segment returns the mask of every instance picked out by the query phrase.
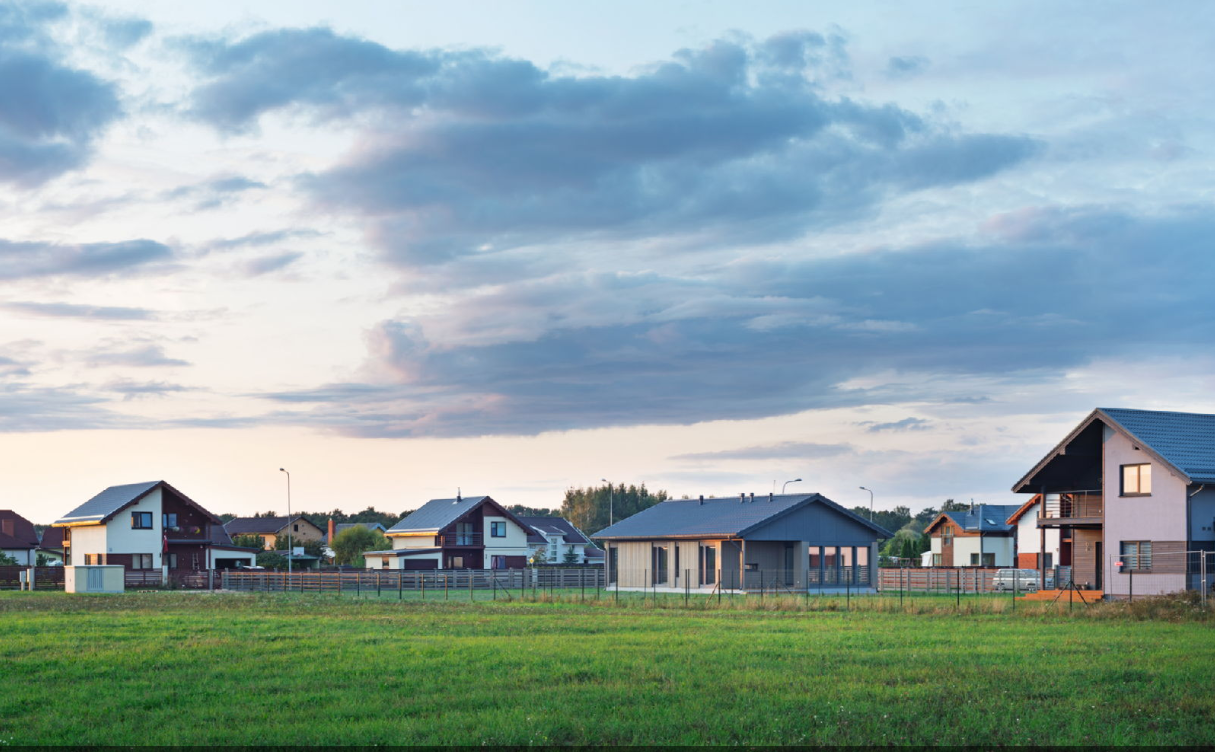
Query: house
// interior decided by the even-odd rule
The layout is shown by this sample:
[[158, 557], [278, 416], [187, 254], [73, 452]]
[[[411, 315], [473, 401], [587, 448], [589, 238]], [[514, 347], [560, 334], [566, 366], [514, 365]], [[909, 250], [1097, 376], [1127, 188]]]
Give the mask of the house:
[[[1038, 552], [1050, 552], [1049, 531], [1058, 531], [1058, 581], [1116, 597], [1164, 593], [1199, 586], [1200, 557], [1210, 558], [1215, 542], [1215, 415], [1100, 407], [1087, 416], [1013, 486], [1013, 491], [1042, 497], [1035, 521], [1039, 536]], [[1039, 562], [1043, 577], [1048, 563], [1044, 555]]]
[[241, 564], [250, 565], [256, 560], [256, 550], [233, 546], [219, 518], [163, 480], [109, 487], [52, 524], [55, 528], [63, 528], [69, 565], [120, 564], [131, 570], [195, 570], [231, 568]]
[[[1056, 527], [1038, 528], [1038, 519], [1042, 512], [1043, 494], [1037, 494], [1015, 511], [1007, 520], [1008, 524], [1016, 526], [1016, 568], [1041, 570], [1052, 574], [1060, 559], [1060, 529]], [[1053, 508], [1057, 507], [1059, 500], [1059, 494], [1047, 494], [1047, 503]]]
[[528, 538], [528, 559], [533, 562], [542, 561], [554, 564], [588, 564], [587, 550], [595, 550], [588, 538], [571, 523], [560, 517], [550, 516], [518, 517], [536, 532]]
[[328, 547], [334, 537], [348, 529], [355, 527], [360, 527], [386, 534], [387, 530], [381, 523], [374, 522], [336, 523], [331, 518], [328, 522], [328, 531], [322, 538], [322, 542]]
[[621, 588], [704, 588], [743, 589], [777, 587], [796, 589], [824, 586], [867, 586], [876, 581], [877, 541], [891, 536], [890, 532], [817, 493], [730, 497], [664, 501], [607, 528], [594, 535], [606, 545], [605, 569], [608, 583]]
[[302, 516], [284, 517], [240, 517], [232, 519], [223, 526], [230, 536], [253, 535], [262, 538], [264, 550], [276, 550], [279, 535], [286, 538], [289, 532], [294, 547], [306, 541], [321, 541], [325, 536], [321, 528]]
[[391, 550], [369, 551], [363, 553], [367, 568], [388, 569], [512, 569], [526, 567], [528, 554], [528, 536], [539, 534], [518, 517], [504, 508], [489, 496], [458, 497], [451, 499], [433, 499], [385, 532], [394, 545]]
[[0, 510], [0, 553], [15, 560], [19, 566], [36, 566], [36, 554], [39, 547], [39, 539], [33, 524], [21, 515], [11, 510]]
[[941, 512], [924, 530], [931, 540], [932, 565], [948, 567], [1013, 567], [1015, 560], [1016, 526], [1007, 519], [1019, 509], [1019, 505], [976, 504], [964, 511]]
[[66, 561], [64, 542], [64, 529], [51, 526], [44, 529], [40, 541], [38, 552], [52, 561], [62, 563]]

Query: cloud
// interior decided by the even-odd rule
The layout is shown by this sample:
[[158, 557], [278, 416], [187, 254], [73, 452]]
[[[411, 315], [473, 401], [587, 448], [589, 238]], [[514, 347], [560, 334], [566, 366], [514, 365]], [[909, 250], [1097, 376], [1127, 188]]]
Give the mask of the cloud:
[[931, 423], [927, 420], [913, 417], [908, 417], [897, 421], [878, 423], [870, 421], [861, 422], [856, 425], [865, 426], [867, 431], [873, 433], [887, 431], [898, 432], [917, 431], [926, 430]]
[[149, 320], [157, 317], [157, 312], [145, 308], [100, 306], [66, 303], [13, 302], [0, 304], [4, 309], [32, 316], [120, 321], [137, 320]]
[[37, 2], [12, 2], [0, 6], [0, 181], [24, 187], [36, 186], [65, 172], [82, 166], [91, 154], [94, 140], [122, 114], [116, 87], [87, 71], [71, 67], [64, 60], [68, 52], [49, 35], [48, 28], [67, 18], [67, 8], [59, 3]]
[[145, 268], [157, 262], [166, 262], [172, 259], [173, 253], [167, 246], [151, 240], [141, 239], [128, 241], [105, 243], [61, 244], [42, 242], [17, 242], [0, 240], [0, 280], [58, 276], [95, 277]]
[[148, 344], [124, 350], [104, 349], [96, 350], [86, 355], [85, 359], [88, 365], [96, 367], [135, 367], [139, 368], [189, 366], [190, 362], [168, 357], [161, 346]]
[[258, 276], [283, 269], [300, 259], [305, 254], [297, 252], [287, 252], [279, 254], [251, 259], [244, 262], [241, 267], [245, 275], [251, 277]]
[[215, 239], [206, 245], [208, 250], [227, 250], [246, 247], [260, 247], [276, 244], [288, 240], [318, 237], [323, 233], [313, 230], [278, 230], [256, 232], [232, 238]]
[[631, 76], [565, 76], [485, 50], [439, 51], [396, 50], [322, 29], [268, 31], [236, 41], [194, 39], [182, 43], [204, 80], [191, 94], [191, 114], [228, 132], [252, 129], [267, 112], [302, 112], [321, 122], [358, 118], [369, 126], [357, 149], [337, 167], [301, 177], [299, 183], [323, 210], [360, 218], [389, 261], [408, 269], [539, 244], [645, 239], [696, 245], [753, 244], [798, 237], [808, 230], [865, 216], [891, 195], [982, 179], [1027, 159], [1038, 146], [1023, 136], [955, 133], [896, 106], [824, 97], [820, 80], [847, 75], [842, 41], [805, 31], [758, 41], [741, 38], [682, 51]]
[[886, 75], [890, 78], [909, 78], [925, 70], [929, 64], [928, 59], [921, 56], [896, 56], [889, 58], [886, 69]]
[[723, 461], [760, 461], [778, 459], [817, 459], [835, 457], [855, 452], [855, 448], [847, 444], [826, 444], [811, 442], [786, 441], [773, 444], [752, 446], [736, 449], [676, 455], [669, 459], [679, 461], [710, 462]]
[[81, 394], [71, 388], [39, 387], [19, 384], [0, 384], [0, 433], [27, 432], [131, 427], [135, 422], [102, 407], [103, 398]]
[[[816, 259], [741, 258], [691, 275], [561, 275], [547, 287], [539, 282], [462, 293], [431, 315], [382, 322], [369, 331], [367, 381], [264, 395], [292, 406], [294, 420], [364, 436], [450, 436], [518, 434], [597, 427], [758, 418], [840, 406], [962, 401], [1058, 380], [1064, 372], [1099, 358], [1142, 358], [1178, 352], [1215, 338], [1215, 318], [1201, 293], [1215, 284], [1215, 270], [1207, 261], [1215, 217], [1202, 208], [1179, 210], [1167, 216], [1141, 217], [1106, 208], [1025, 212], [1016, 221], [1016, 232], [989, 235], [986, 245], [950, 242]], [[895, 423], [906, 431], [920, 425], [913, 420]]]
[[124, 401], [129, 401], [141, 398], [152, 397], [163, 397], [169, 394], [190, 391], [192, 388], [161, 381], [145, 382], [139, 382], [128, 379], [118, 379], [102, 385], [101, 390], [122, 395]]
[[217, 208], [224, 205], [247, 191], [267, 188], [267, 184], [242, 176], [226, 176], [213, 178], [197, 183], [183, 186], [164, 192], [161, 197], [166, 200], [193, 200], [196, 212]]

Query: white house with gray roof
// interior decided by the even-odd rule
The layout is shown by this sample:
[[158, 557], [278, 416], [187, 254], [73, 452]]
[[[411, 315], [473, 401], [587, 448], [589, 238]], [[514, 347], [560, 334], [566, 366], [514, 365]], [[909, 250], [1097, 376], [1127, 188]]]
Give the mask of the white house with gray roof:
[[367, 569], [523, 569], [527, 563], [529, 535], [535, 535], [536, 531], [488, 496], [457, 497], [453, 499], [433, 499], [394, 525], [385, 534], [393, 543], [393, 549], [364, 552]]
[[746, 590], [755, 588], [798, 590], [815, 587], [868, 587], [876, 581], [877, 541], [891, 536], [889, 531], [816, 493], [667, 500], [604, 529], [594, 536], [606, 545], [605, 567], [608, 583], [622, 589], [653, 588]]
[[554, 516], [528, 516], [518, 518], [531, 527], [536, 533], [528, 538], [530, 560], [538, 563], [542, 561], [549, 564], [588, 564], [587, 551], [595, 549], [587, 537], [571, 523], [563, 518]]

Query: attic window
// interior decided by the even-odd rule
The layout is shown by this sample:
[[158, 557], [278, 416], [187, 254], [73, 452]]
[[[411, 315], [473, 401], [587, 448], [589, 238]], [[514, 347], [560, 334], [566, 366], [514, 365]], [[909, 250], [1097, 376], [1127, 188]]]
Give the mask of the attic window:
[[1121, 496], [1130, 496], [1151, 495], [1151, 464], [1144, 464], [1122, 465], [1122, 485]]

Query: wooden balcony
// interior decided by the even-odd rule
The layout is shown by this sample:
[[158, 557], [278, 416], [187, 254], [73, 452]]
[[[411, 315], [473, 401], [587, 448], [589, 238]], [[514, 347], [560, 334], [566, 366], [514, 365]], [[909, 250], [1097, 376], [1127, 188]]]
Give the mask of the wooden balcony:
[[1046, 527], [1096, 525], [1102, 524], [1104, 519], [1103, 498], [1102, 492], [1098, 490], [1063, 493], [1054, 498], [1047, 499], [1038, 518], [1038, 527]]

